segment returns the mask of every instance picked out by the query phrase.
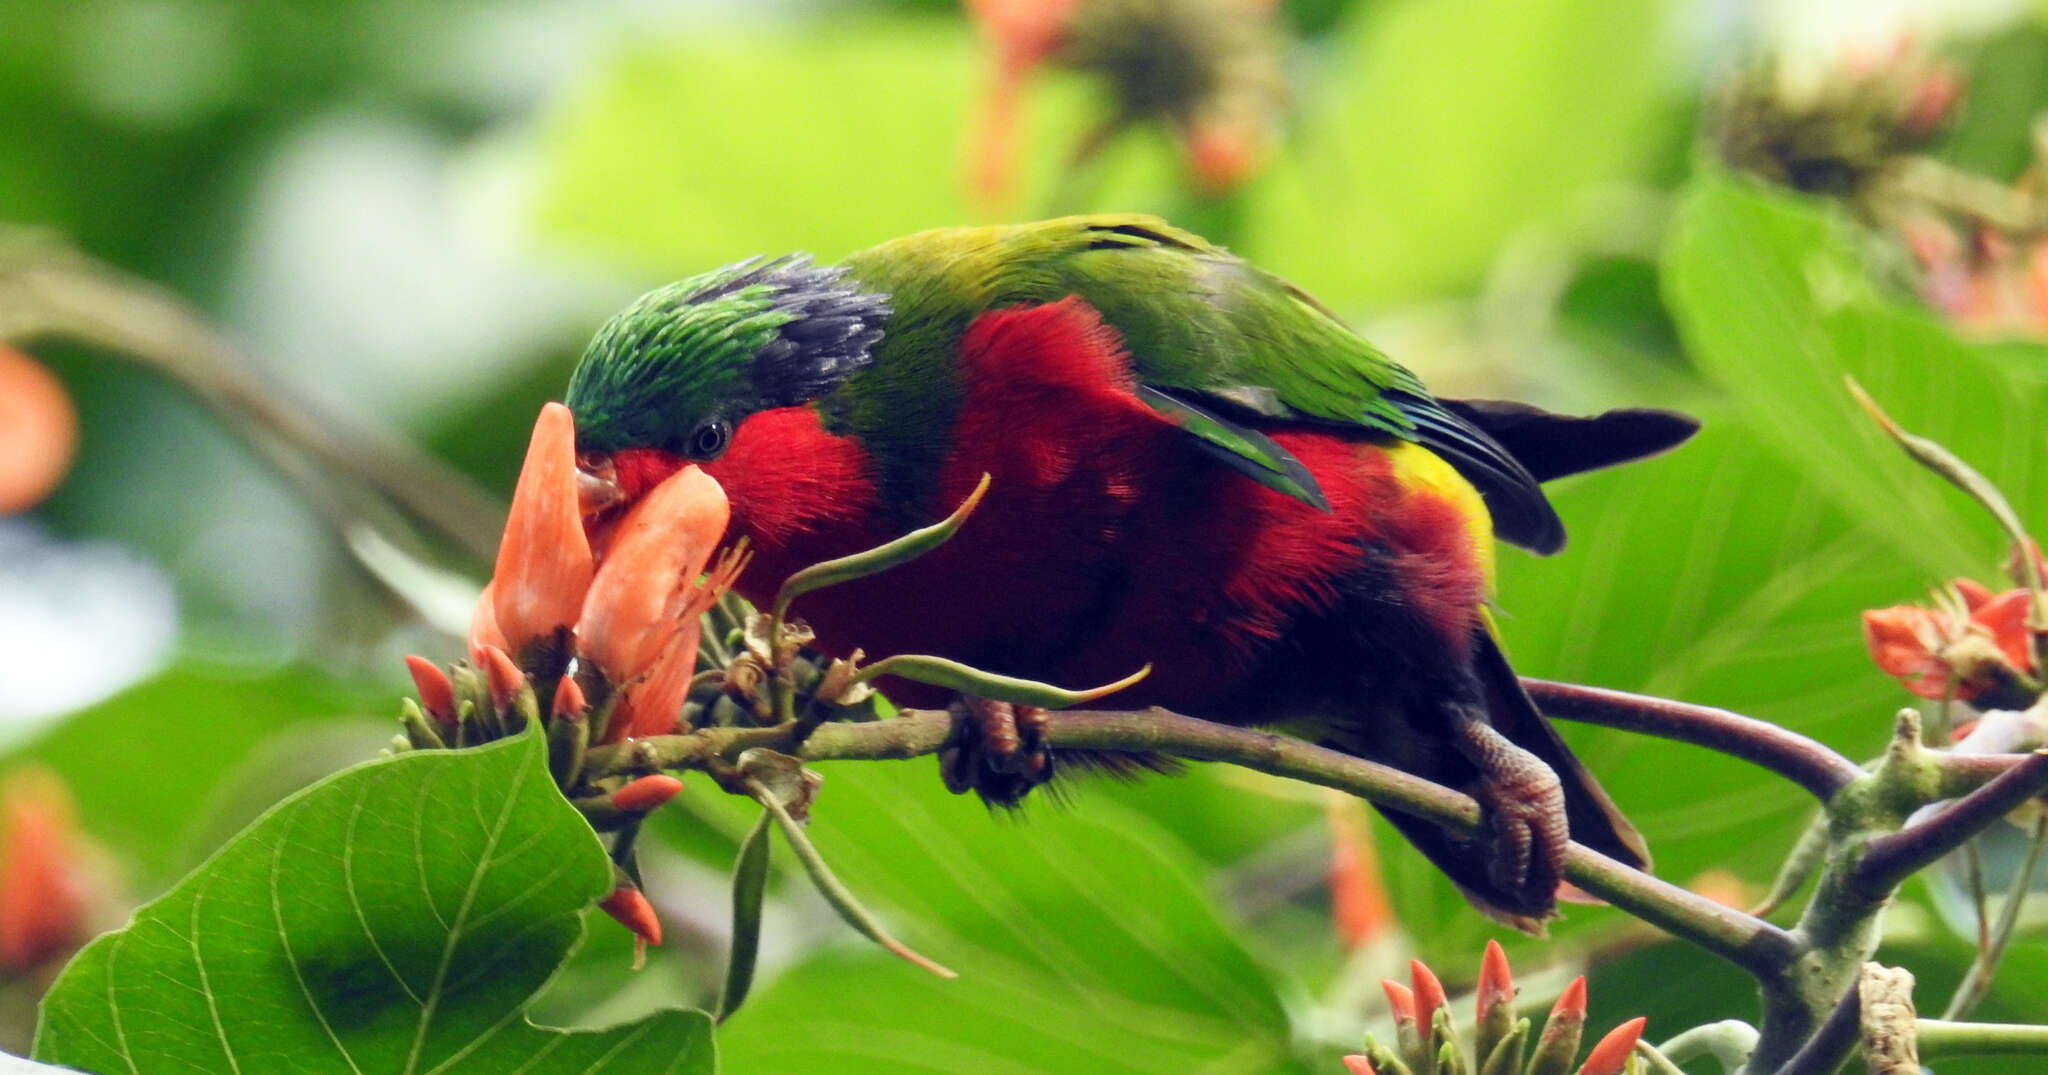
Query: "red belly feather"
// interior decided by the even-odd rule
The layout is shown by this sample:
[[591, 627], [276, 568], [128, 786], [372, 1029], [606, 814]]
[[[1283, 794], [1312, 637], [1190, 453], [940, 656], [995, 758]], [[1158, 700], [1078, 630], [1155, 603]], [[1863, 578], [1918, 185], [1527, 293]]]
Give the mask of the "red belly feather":
[[[1333, 509], [1327, 514], [1229, 471], [1138, 399], [1118, 339], [1085, 303], [1069, 301], [995, 312], [976, 320], [961, 340], [959, 368], [964, 394], [941, 472], [919, 513], [935, 518], [954, 508], [986, 471], [993, 481], [984, 505], [948, 544], [918, 561], [869, 579], [804, 596], [795, 606], [831, 652], [936, 653], [1002, 672], [1078, 687], [1116, 678], [1149, 661], [1154, 674], [1116, 701], [1198, 710], [1257, 671], [1267, 643], [1334, 599], [1336, 584], [1372, 559], [1385, 568], [1389, 600], [1406, 604], [1434, 632], [1447, 660], [1462, 660], [1486, 590], [1469, 522], [1445, 496], [1399, 484], [1381, 447], [1368, 440], [1299, 425], [1269, 431], [1316, 476]], [[763, 412], [741, 423], [726, 454], [706, 467], [732, 497], [732, 535], [748, 534], [759, 552], [738, 586], [756, 604], [769, 600], [791, 571], [895, 538], [903, 513], [878, 504], [868, 461], [857, 440], [826, 433], [808, 406]], [[652, 477], [662, 462], [640, 451], [621, 453], [619, 471]], [[933, 700], [899, 688], [895, 693], [917, 705]]]

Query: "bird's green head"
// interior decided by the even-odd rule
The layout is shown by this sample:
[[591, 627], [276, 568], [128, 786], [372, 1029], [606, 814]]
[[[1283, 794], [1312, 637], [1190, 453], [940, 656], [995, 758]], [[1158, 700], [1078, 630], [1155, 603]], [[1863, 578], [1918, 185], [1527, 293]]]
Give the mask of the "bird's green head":
[[859, 290], [839, 267], [816, 267], [803, 255], [752, 259], [662, 287], [645, 295], [601, 326], [572, 375], [564, 400], [576, 418], [578, 451], [604, 456], [627, 449], [653, 449], [687, 460], [705, 462], [722, 453], [736, 426], [753, 412], [818, 400], [867, 363], [889, 311], [888, 295]]

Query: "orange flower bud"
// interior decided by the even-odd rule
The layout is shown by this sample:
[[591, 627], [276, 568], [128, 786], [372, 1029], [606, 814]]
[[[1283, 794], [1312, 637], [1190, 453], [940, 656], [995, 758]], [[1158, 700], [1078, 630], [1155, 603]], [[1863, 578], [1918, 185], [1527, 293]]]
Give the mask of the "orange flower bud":
[[1552, 1017], [1562, 1017], [1583, 1021], [1586, 1014], [1587, 998], [1587, 988], [1584, 976], [1580, 975], [1574, 978], [1561, 993], [1554, 1005], [1551, 1013]]
[[522, 657], [528, 647], [575, 623], [596, 569], [582, 522], [572, 415], [559, 403], [545, 404], [536, 423], [512, 501], [490, 588], [496, 627], [511, 644], [503, 648]]
[[1345, 1065], [1349, 1075], [1377, 1075], [1366, 1056], [1354, 1054], [1342, 1057], [1342, 1061]]
[[651, 811], [663, 805], [683, 789], [683, 784], [678, 778], [665, 774], [652, 774], [635, 779], [611, 794], [609, 803], [618, 809], [640, 813]]
[[455, 704], [452, 685], [440, 667], [422, 657], [408, 655], [403, 659], [418, 691], [424, 709], [437, 723], [452, 724], [455, 720]]
[[597, 905], [633, 933], [644, 943], [659, 946], [661, 942], [661, 927], [652, 905], [640, 890], [627, 884], [622, 884]]
[[526, 675], [504, 651], [494, 646], [485, 646], [483, 668], [488, 680], [493, 703], [502, 711], [510, 707], [527, 681]]
[[551, 705], [551, 712], [554, 717], [569, 720], [578, 720], [582, 719], [588, 707], [586, 697], [580, 685], [571, 677], [564, 675], [559, 680]]
[[1428, 1034], [1436, 1011], [1445, 1004], [1445, 992], [1437, 976], [1419, 960], [1411, 959], [1411, 980], [1413, 984], [1416, 1017], [1424, 1034]]
[[1497, 941], [1489, 939], [1483, 956], [1476, 989], [1477, 1018], [1483, 1025], [1489, 1011], [1495, 1007], [1512, 1003], [1515, 993], [1510, 969], [1503, 950]]
[[1647, 1017], [1636, 1017], [1612, 1029], [1593, 1047], [1578, 1075], [1622, 1075], [1627, 1060], [1646, 1025]]
[[1406, 986], [1384, 978], [1381, 983], [1386, 994], [1392, 1014], [1397, 1023], [1417, 1023], [1417, 1013], [1414, 993]]

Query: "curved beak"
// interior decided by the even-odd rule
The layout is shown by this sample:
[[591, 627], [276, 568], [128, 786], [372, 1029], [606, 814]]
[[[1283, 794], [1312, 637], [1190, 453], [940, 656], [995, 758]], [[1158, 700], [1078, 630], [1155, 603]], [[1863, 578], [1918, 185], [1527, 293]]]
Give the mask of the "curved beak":
[[616, 471], [609, 455], [579, 454], [576, 480], [580, 511], [587, 524], [593, 517], [602, 514], [625, 499], [625, 493], [618, 481]]

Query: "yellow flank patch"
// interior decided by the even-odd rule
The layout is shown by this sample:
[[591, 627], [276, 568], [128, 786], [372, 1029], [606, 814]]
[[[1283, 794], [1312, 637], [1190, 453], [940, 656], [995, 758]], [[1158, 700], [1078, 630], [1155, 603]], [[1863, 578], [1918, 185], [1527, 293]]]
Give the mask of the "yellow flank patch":
[[1446, 461], [1425, 447], [1409, 442], [1397, 442], [1384, 450], [1393, 476], [1406, 488], [1421, 489], [1451, 502], [1467, 521], [1476, 562], [1482, 569], [1488, 593], [1493, 592], [1495, 576], [1494, 543], [1490, 516], [1478, 491]]

